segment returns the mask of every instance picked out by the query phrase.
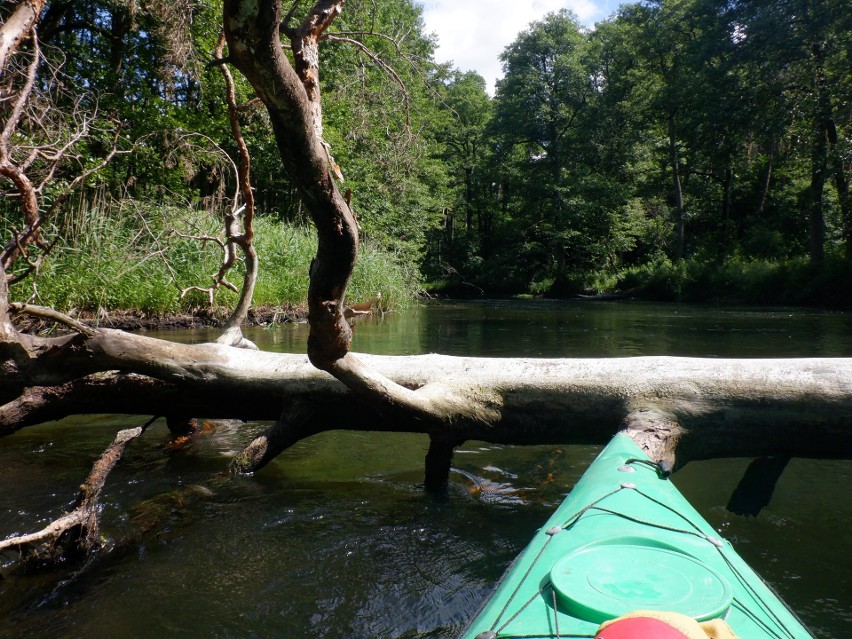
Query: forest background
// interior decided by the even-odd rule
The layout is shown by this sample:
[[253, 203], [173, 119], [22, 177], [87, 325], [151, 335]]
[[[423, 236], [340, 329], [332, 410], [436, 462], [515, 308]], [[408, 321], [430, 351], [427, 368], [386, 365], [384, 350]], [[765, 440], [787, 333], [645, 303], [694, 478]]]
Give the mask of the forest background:
[[[324, 135], [361, 228], [362, 250], [349, 296], [357, 301], [382, 293], [382, 306], [404, 305], [424, 289], [459, 295], [570, 295], [621, 292], [648, 298], [848, 306], [852, 291], [852, 220], [848, 185], [852, 168], [852, 13], [845, 3], [831, 0], [676, 0], [630, 3], [590, 31], [566, 10], [533, 21], [503, 53], [504, 77], [489, 97], [483, 77], [435, 62], [435, 39], [425, 32], [421, 8], [410, 0], [352, 1], [323, 40]], [[221, 23], [221, 4], [212, 0], [57, 1], [48, 3], [39, 25], [40, 60], [32, 106], [9, 145], [39, 189], [45, 238], [17, 268], [30, 273], [12, 288], [14, 297], [69, 312], [138, 309], [151, 315], [233, 304], [237, 294], [219, 286], [212, 301], [205, 288], [222, 261], [216, 238], [235, 188], [238, 157], [215, 50]], [[255, 240], [260, 266], [255, 305], [286, 309], [304, 303], [315, 240], [294, 188], [283, 174], [266, 113], [241, 77], [235, 78], [241, 123], [251, 157], [256, 206]], [[5, 244], [24, 223], [16, 185], [4, 179], [0, 223]], [[3, 95], [11, 96], [26, 74], [22, 68], [1, 78]], [[2, 99], [0, 109], [5, 122], [14, 101]], [[13, 7], [2, 5], [0, 20], [7, 20]]]

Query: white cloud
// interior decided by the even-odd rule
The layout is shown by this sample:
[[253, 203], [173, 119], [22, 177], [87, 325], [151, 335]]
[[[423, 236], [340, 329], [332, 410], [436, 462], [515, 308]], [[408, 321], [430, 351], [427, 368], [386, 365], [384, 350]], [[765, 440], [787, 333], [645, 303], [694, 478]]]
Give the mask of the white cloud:
[[494, 84], [497, 78], [502, 77], [502, 70], [499, 56], [531, 22], [542, 19], [546, 14], [564, 8], [571, 9], [585, 26], [591, 27], [594, 23], [608, 16], [616, 7], [618, 3], [601, 0], [477, 0], [463, 3], [459, 0], [421, 0], [427, 32], [436, 34], [438, 38], [438, 48], [435, 58], [440, 62], [452, 61], [456, 67], [464, 71], [475, 70], [485, 78], [489, 92], [493, 94]]

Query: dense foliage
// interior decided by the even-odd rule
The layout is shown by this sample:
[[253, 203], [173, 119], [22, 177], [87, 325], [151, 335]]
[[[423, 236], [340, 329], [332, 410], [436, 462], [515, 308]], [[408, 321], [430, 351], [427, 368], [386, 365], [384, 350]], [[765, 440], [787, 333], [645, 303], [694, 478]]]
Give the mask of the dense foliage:
[[[434, 64], [434, 43], [424, 30], [420, 8], [411, 0], [351, 0], [320, 47], [326, 140], [343, 175], [365, 240], [406, 274], [408, 291], [423, 276], [446, 287], [476, 292], [565, 294], [618, 289], [644, 290], [668, 297], [738, 296], [757, 301], [841, 303], [852, 274], [852, 215], [848, 198], [852, 150], [851, 11], [837, 0], [650, 0], [624, 5], [616, 15], [588, 31], [566, 10], [534, 20], [502, 54], [505, 74], [491, 98], [481, 77]], [[163, 249], [185, 252], [193, 215], [209, 233], [210, 216], [220, 215], [233, 193], [236, 153], [223, 100], [224, 84], [213, 54], [220, 28], [221, 8], [216, 0], [57, 0], [48, 4], [39, 26], [41, 50], [36, 106], [51, 117], [32, 117], [13, 140], [23, 154], [46, 138], [68, 141], [66, 159], [56, 167], [44, 162], [43, 207], [86, 167], [95, 165], [115, 147], [120, 153], [82, 185], [76, 197], [56, 196], [49, 237], [62, 238], [38, 275], [18, 285], [42, 301], [77, 306], [149, 305], [148, 297], [175, 299], [178, 289], [194, 283], [165, 278], [165, 290], [136, 299], [103, 294], [47, 295], [67, 285], [49, 279], [71, 269], [80, 239], [80, 216], [108, 220], [102, 247], [89, 253], [133, 261], [142, 283], [170, 270]], [[252, 155], [252, 176], [263, 234], [276, 238], [276, 224], [303, 225], [306, 220], [292, 186], [284, 176], [264, 111], [252, 103], [249, 87], [237, 77], [242, 126]], [[13, 185], [4, 181], [0, 228], [5, 233], [21, 224]], [[288, 246], [267, 242], [261, 264], [282, 264]], [[19, 73], [3, 80], [8, 92], [21, 85], [28, 45], [17, 60]], [[29, 167], [35, 181], [41, 180], [38, 158]], [[197, 276], [208, 278], [215, 252]], [[112, 243], [122, 235], [131, 242], [131, 249]], [[12, 10], [2, 6], [0, 21]]]
[[[852, 15], [845, 3], [801, 1], [720, 2], [711, 0], [658, 0], [625, 5], [609, 20], [587, 32], [569, 12], [554, 13], [532, 24], [503, 54], [505, 77], [498, 84], [482, 150], [468, 169], [479, 189], [466, 189], [456, 208], [467, 211], [467, 225], [457, 224], [442, 237], [443, 254], [456, 269], [485, 287], [568, 293], [612, 287], [654, 289], [656, 295], [699, 299], [716, 294], [752, 300], [843, 303], [841, 289], [848, 295], [852, 241], [848, 190], [852, 157], [852, 99], [849, 74]], [[761, 294], [752, 279], [757, 272], [766, 273]], [[829, 281], [828, 286], [800, 286], [815, 278]]]

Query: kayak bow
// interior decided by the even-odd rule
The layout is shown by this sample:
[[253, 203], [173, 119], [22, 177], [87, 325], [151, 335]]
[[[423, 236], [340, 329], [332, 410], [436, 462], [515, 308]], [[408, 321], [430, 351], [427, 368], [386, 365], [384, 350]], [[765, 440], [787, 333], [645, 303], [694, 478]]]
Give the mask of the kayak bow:
[[700, 623], [724, 619], [739, 639], [801, 639], [813, 637], [787, 607], [684, 498], [662, 470], [627, 435], [619, 434], [607, 445], [546, 524], [538, 530], [528, 546], [509, 568], [499, 586], [463, 635], [464, 639], [594, 637], [602, 623], [639, 610], [684, 614]]

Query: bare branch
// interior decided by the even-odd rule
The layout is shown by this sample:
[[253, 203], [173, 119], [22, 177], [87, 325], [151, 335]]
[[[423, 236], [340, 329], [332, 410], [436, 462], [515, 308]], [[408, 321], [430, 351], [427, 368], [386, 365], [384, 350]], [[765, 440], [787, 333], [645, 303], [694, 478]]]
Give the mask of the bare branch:
[[338, 37], [347, 38], [368, 36], [384, 40], [390, 43], [394, 46], [398, 53], [403, 54], [402, 48], [398, 39], [384, 33], [369, 30], [367, 31], [336, 31], [332, 34], [325, 34], [324, 38]]
[[60, 146], [52, 152], [50, 147], [39, 147], [34, 149], [30, 156], [21, 166], [22, 170], [26, 171], [38, 157], [51, 163], [50, 168], [37, 187], [37, 191], [41, 193], [45, 186], [53, 177], [58, 166], [67, 153], [75, 144], [88, 135], [88, 127], [89, 123], [88, 118], [83, 121], [81, 128], [77, 130]]
[[37, 258], [33, 260], [27, 255], [20, 242], [21, 235], [13, 229], [13, 233], [18, 246], [27, 265], [25, 269], [9, 276], [8, 280], [9, 284], [14, 284], [26, 278], [34, 272], [38, 272], [42, 264], [44, 259], [52, 250], [59, 240], [58, 236], [54, 238], [48, 245], [41, 241], [34, 242], [41, 250]]
[[[156, 249], [149, 257], [156, 255], [162, 257], [162, 262], [169, 274], [176, 288], [180, 289], [177, 278], [177, 274], [169, 261], [166, 257], [166, 249], [160, 245], [160, 237], [153, 232], [145, 215], [140, 214], [137, 210], [137, 216]], [[143, 262], [149, 258], [147, 256]]]
[[0, 263], [0, 345], [9, 345], [17, 340], [17, 332], [11, 322], [8, 295], [8, 280], [5, 270]]
[[342, 172], [332, 156], [330, 146], [324, 139], [322, 110], [319, 77], [319, 55], [318, 42], [342, 10], [344, 0], [321, 0], [315, 4], [301, 24], [299, 28], [293, 31], [290, 37], [296, 72], [301, 81], [308, 98], [308, 112], [316, 139], [321, 143], [327, 156], [329, 165], [336, 178], [341, 181], [343, 180]]
[[13, 236], [20, 255], [27, 263], [31, 267], [36, 268], [37, 264], [30, 259], [27, 253], [26, 248], [21, 242], [21, 237], [18, 229], [13, 226], [12, 231]]
[[323, 37], [329, 41], [351, 44], [355, 46], [388, 74], [400, 88], [403, 98], [406, 121], [406, 130], [410, 130], [411, 119], [410, 106], [410, 97], [408, 92], [402, 79], [393, 67], [380, 58], [378, 55], [361, 42], [355, 39], [347, 37], [343, 37], [337, 34], [327, 34]]
[[207, 296], [209, 305], [212, 306], [214, 302], [214, 296], [216, 289], [217, 291], [218, 286], [212, 286], [206, 288], [194, 285], [181, 290], [180, 294], [179, 299], [183, 299], [188, 293], [195, 291], [205, 293]]
[[[236, 100], [236, 91], [233, 78], [227, 65], [220, 67], [226, 87], [226, 98], [232, 135], [237, 146], [239, 155], [239, 166], [236, 172], [238, 192], [239, 197], [235, 196], [231, 209], [225, 216], [225, 229], [230, 243], [238, 245], [245, 255], [246, 266], [241, 296], [234, 310], [223, 326], [223, 333], [217, 341], [250, 348], [255, 346], [243, 337], [241, 327], [247, 316], [251, 305], [258, 272], [258, 258], [253, 243], [254, 230], [253, 223], [255, 209], [254, 196], [250, 181], [251, 157], [239, 123], [239, 110]], [[219, 275], [225, 283], [224, 276], [236, 260], [236, 254], [232, 251], [220, 270]], [[216, 57], [222, 57], [226, 43], [225, 33], [221, 32], [215, 51]], [[241, 233], [238, 215], [243, 212], [243, 228]]]
[[56, 196], [50, 208], [43, 217], [46, 218], [50, 217], [75, 189], [92, 176], [104, 169], [112, 160], [115, 156], [130, 153], [130, 150], [119, 150], [118, 143], [121, 131], [118, 127], [113, 136], [112, 147], [107, 155], [96, 165], [77, 175], [61, 193]]
[[10, 137], [17, 127], [20, 121], [21, 116], [32, 92], [35, 81], [40, 56], [40, 52], [37, 35], [33, 31], [32, 38], [32, 42], [33, 50], [31, 56], [31, 61], [28, 67], [25, 83], [23, 87], [18, 94], [13, 108], [0, 134], [0, 161], [6, 161], [9, 156], [8, 146]]
[[226, 247], [225, 242], [221, 238], [213, 236], [206, 235], [202, 235], [196, 236], [187, 234], [177, 231], [173, 231], [174, 236], [175, 235], [186, 239], [190, 239], [202, 242], [212, 242], [217, 244], [224, 251]]
[[241, 113], [255, 109], [263, 105], [262, 101], [258, 98], [252, 98], [246, 102], [236, 107], [239, 113]]
[[[189, 145], [187, 141], [194, 138], [198, 138], [203, 140], [211, 146], [215, 151], [216, 157], [226, 161], [233, 171], [236, 177], [239, 178], [239, 170], [237, 165], [224, 149], [214, 140], [205, 134], [199, 132], [179, 130], [179, 135], [176, 141], [178, 144], [185, 143]], [[239, 179], [234, 194], [234, 201], [238, 198], [240, 194]], [[204, 148], [202, 147], [193, 147], [196, 148]]]
[[[83, 107], [84, 97], [77, 96], [69, 116], [51, 109], [50, 91], [62, 91], [63, 82], [56, 80], [60, 69], [56, 66], [47, 66], [53, 75], [46, 86], [50, 87], [47, 94], [41, 95], [34, 93], [36, 73], [41, 57], [37, 35], [33, 31], [31, 59], [22, 85], [15, 95], [13, 106], [0, 134], [0, 174], [10, 180], [17, 188], [24, 225], [5, 245], [0, 253], [0, 262], [8, 271], [20, 256], [26, 261], [28, 268], [9, 277], [10, 282], [20, 281], [38, 269], [45, 256], [57, 242], [48, 243], [41, 239], [41, 229], [73, 192], [112, 161], [117, 154], [128, 152], [119, 150], [120, 127], [116, 126], [110, 152], [95, 165], [86, 169], [82, 167], [64, 188], [52, 198], [50, 206], [46, 211], [41, 211], [39, 196], [47, 184], [52, 181], [61, 164], [69, 160], [81, 165], [81, 156], [72, 152], [79, 142], [91, 135], [91, 125], [98, 112], [86, 113]], [[42, 250], [35, 260], [25, 252], [30, 245], [38, 246]], [[37, 161], [41, 175], [36, 179], [29, 175]], [[31, 144], [13, 144], [13, 136], [22, 138]], [[21, 162], [15, 160], [13, 153], [19, 156], [26, 153]]]
[[17, 313], [22, 313], [43, 318], [63, 324], [89, 337], [92, 337], [98, 334], [98, 330], [88, 326], [70, 317], [51, 308], [22, 303], [11, 303], [8, 308]]
[[296, 10], [300, 4], [299, 0], [293, 0], [292, 4], [288, 12], [282, 21], [280, 27], [282, 31], [290, 37], [292, 37], [293, 29], [288, 26], [293, 17]]
[[[226, 100], [232, 134], [237, 145], [239, 154], [239, 168], [234, 167], [238, 182], [238, 192], [242, 199], [242, 207], [238, 210], [239, 202], [236, 196], [231, 210], [234, 214], [244, 210], [245, 241], [250, 244], [253, 238], [254, 197], [250, 182], [251, 157], [239, 123], [239, 108], [236, 102], [236, 91], [234, 81], [229, 69], [224, 65], [221, 70], [226, 86]], [[226, 41], [224, 32], [220, 34], [216, 50], [218, 56], [223, 52]], [[235, 233], [229, 233], [230, 236], [235, 237]]]
[[6, 245], [0, 255], [0, 268], [9, 268], [19, 253], [19, 246], [25, 246], [36, 239], [39, 219], [38, 202], [35, 189], [31, 181], [23, 171], [15, 165], [11, 157], [9, 146], [10, 137], [16, 129], [32, 92], [35, 83], [36, 73], [40, 56], [37, 37], [32, 32], [33, 50], [24, 85], [18, 94], [13, 107], [0, 135], [0, 174], [11, 180], [19, 190], [22, 210], [26, 227], [23, 234], [17, 234], [13, 241]]

